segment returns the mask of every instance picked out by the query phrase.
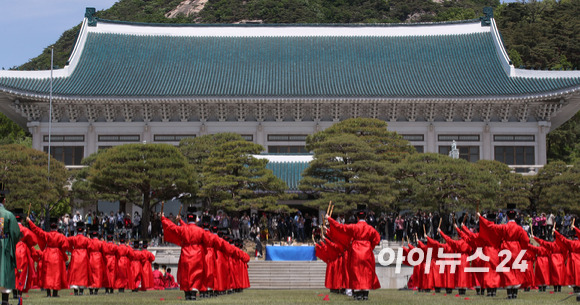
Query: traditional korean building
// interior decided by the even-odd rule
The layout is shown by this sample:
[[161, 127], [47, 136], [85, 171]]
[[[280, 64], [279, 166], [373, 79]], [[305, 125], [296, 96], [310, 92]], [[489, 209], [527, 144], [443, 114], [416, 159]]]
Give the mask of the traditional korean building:
[[[80, 33], [67, 65], [53, 72], [52, 97], [51, 153], [68, 165], [79, 164], [81, 159], [103, 148], [126, 143], [169, 143], [177, 145], [182, 138], [221, 132], [237, 132], [247, 140], [263, 145], [269, 154], [305, 153], [305, 137], [342, 120], [355, 117], [378, 118], [387, 122], [390, 130], [400, 133], [421, 152], [448, 153], [453, 140], [457, 142], [461, 157], [469, 160], [494, 159], [513, 165], [542, 165], [546, 163], [546, 135], [572, 117], [580, 108], [580, 71], [535, 71], [515, 68], [508, 57], [490, 8], [481, 19], [456, 22], [421, 24], [334, 24], [330, 25], [194, 24], [149, 24], [102, 20], [94, 17], [94, 9], [87, 9]], [[47, 151], [49, 134], [51, 71], [0, 71], [0, 111], [32, 133], [34, 148]]]

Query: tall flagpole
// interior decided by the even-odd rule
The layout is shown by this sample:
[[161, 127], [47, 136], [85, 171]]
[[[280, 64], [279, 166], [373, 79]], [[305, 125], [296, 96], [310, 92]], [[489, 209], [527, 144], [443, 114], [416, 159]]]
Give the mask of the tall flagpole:
[[51, 139], [52, 117], [52, 106], [53, 84], [53, 46], [51, 46], [51, 56], [50, 77], [49, 99], [49, 120], [48, 141], [48, 167], [47, 171], [48, 175], [47, 180], [48, 178], [48, 182], [50, 182], [50, 170], [51, 148]]

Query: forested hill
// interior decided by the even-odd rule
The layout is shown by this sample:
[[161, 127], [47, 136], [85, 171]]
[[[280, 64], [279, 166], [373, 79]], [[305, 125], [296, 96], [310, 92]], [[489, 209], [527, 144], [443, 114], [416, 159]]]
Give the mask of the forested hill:
[[[109, 9], [97, 12], [96, 16], [103, 19], [155, 23], [231, 23], [247, 21], [259, 21], [265, 23], [399, 23], [432, 22], [473, 19], [483, 15], [483, 7], [490, 6], [494, 8], [494, 15], [510, 57], [515, 66], [530, 69], [570, 70], [580, 68], [580, 0], [533, 0], [504, 4], [500, 4], [499, 0], [458, 0], [454, 1], [438, 0], [120, 0]], [[573, 119], [559, 129], [557, 138], [549, 138], [549, 158], [560, 159], [568, 163], [573, 156], [580, 156], [580, 133], [580, 116], [576, 115]], [[80, 24], [65, 32], [55, 44], [55, 67], [63, 67], [68, 59], [80, 28]], [[22, 70], [44, 70], [50, 68], [50, 49], [48, 46], [41, 55], [16, 68]], [[78, 12], [80, 22], [85, 12]]]

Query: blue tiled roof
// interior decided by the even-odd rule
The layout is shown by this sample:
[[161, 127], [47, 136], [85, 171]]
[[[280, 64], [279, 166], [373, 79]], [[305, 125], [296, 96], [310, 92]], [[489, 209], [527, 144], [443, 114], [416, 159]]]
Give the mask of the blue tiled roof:
[[[339, 37], [328, 36], [298, 37], [203, 37], [156, 35], [135, 35], [88, 32], [85, 45], [76, 69], [70, 76], [55, 79], [53, 93], [59, 96], [110, 97], [384, 97], [401, 98], [515, 96], [556, 91], [580, 86], [580, 77], [558, 78], [539, 78], [509, 77], [503, 69], [490, 32], [453, 35], [386, 37], [357, 36]], [[49, 89], [49, 79], [0, 77], [0, 88], [47, 95]]]
[[274, 162], [270, 161], [266, 166], [266, 168], [272, 170], [274, 175], [279, 178], [286, 182], [288, 187], [288, 191], [298, 191], [298, 186], [299, 182], [302, 177], [301, 175], [304, 170], [308, 167], [309, 163], [307, 162]]

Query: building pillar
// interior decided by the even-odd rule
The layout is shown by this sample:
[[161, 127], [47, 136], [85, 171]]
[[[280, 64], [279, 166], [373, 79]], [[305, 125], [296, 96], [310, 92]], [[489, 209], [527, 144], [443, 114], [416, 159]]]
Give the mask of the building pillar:
[[261, 122], [259, 122], [256, 128], [256, 141], [255, 143], [262, 145], [266, 151], [267, 153], [268, 149], [266, 146], [265, 136], [264, 129], [264, 128]]
[[144, 126], [143, 132], [142, 135], [142, 139], [143, 143], [153, 143], [151, 134], [151, 130], [150, 126], [146, 123]]
[[493, 143], [491, 135], [490, 128], [489, 124], [486, 123], [483, 128], [482, 139], [481, 144], [482, 142], [482, 151], [481, 158], [479, 159], [486, 160], [493, 160], [493, 153], [492, 155], [493, 147]]
[[86, 157], [96, 152], [97, 152], [98, 148], [97, 143], [97, 139], [94, 125], [91, 123], [88, 125], [85, 142], [86, 140], [86, 150], [84, 153], [84, 157]]
[[435, 126], [431, 122], [428, 126], [427, 130], [426, 141], [426, 151], [424, 152], [433, 153], [438, 153], [438, 151], [436, 145], [436, 139]]
[[546, 134], [550, 131], [551, 123], [546, 121], [539, 121], [538, 124], [538, 130], [536, 142], [537, 143], [536, 148], [536, 165], [545, 165], [547, 162], [547, 155]]
[[43, 145], [42, 147], [43, 140], [42, 133], [39, 131], [41, 130], [39, 122], [31, 122], [27, 124], [30, 134], [31, 132], [32, 138], [32, 148], [37, 149], [35, 150], [43, 151]]

